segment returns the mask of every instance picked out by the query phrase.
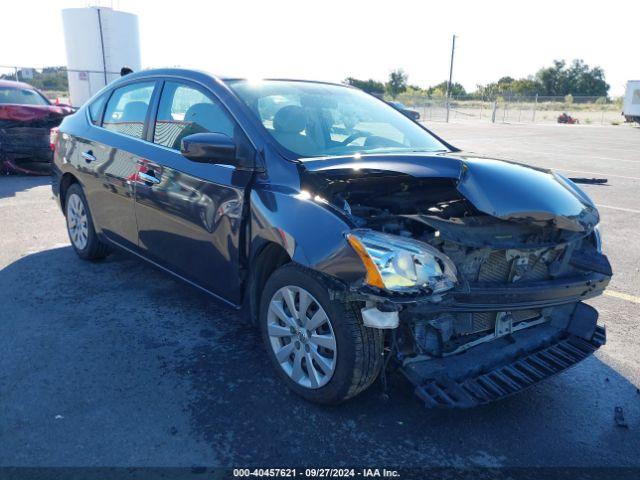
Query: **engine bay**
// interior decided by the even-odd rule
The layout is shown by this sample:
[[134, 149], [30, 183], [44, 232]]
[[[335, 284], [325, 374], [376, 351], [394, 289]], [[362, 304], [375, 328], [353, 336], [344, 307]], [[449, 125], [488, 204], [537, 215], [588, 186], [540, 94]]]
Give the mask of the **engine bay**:
[[[598, 240], [593, 228], [597, 222], [597, 215], [580, 230], [572, 219], [535, 212], [525, 215], [514, 215], [510, 218], [499, 218], [482, 211], [460, 192], [460, 178], [417, 178], [403, 173], [386, 171], [339, 169], [323, 175], [309, 175], [306, 187], [323, 198], [358, 227], [419, 241], [435, 247], [452, 261], [457, 270], [457, 291], [467, 291], [473, 286], [482, 286], [489, 289], [500, 286], [537, 285], [547, 282], [587, 275], [593, 268], [592, 264], [575, 260], [598, 256]], [[511, 310], [445, 311], [407, 315], [401, 327], [401, 336], [406, 358], [436, 358], [459, 353], [473, 346], [511, 334], [518, 330], [549, 322], [559, 316], [569, 316], [575, 302], [567, 308], [552, 306], [533, 308], [518, 307]], [[432, 300], [447, 305], [447, 294]], [[583, 217], [593, 215], [586, 205]], [[610, 270], [601, 268], [605, 274]]]

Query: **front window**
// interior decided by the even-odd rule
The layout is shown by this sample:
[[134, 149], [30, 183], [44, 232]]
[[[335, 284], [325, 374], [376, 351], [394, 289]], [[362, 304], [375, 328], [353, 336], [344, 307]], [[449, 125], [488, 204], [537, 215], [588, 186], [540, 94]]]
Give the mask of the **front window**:
[[36, 91], [31, 89], [8, 87], [0, 87], [0, 104], [9, 104], [32, 105], [50, 105], [49, 101]]
[[191, 134], [209, 132], [223, 133], [233, 138], [234, 134], [234, 123], [219, 103], [198, 89], [175, 82], [167, 81], [164, 87], [159, 105], [154, 133], [154, 143], [162, 145], [180, 151], [181, 140]]
[[281, 145], [298, 156], [309, 157], [348, 155], [359, 153], [388, 153], [444, 151], [448, 148], [422, 128], [385, 103], [357, 89], [335, 85], [305, 82], [285, 81], [273, 81], [251, 82], [243, 80], [229, 81], [230, 86], [258, 117], [269, 134]]

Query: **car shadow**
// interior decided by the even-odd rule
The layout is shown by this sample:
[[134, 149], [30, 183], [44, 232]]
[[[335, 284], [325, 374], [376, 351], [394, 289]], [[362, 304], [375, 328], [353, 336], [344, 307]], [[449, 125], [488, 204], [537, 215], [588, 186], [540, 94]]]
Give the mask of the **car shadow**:
[[[189, 461], [202, 465], [285, 466], [442, 466], [449, 467], [639, 465], [640, 399], [633, 383], [595, 356], [557, 377], [503, 401], [470, 410], [426, 410], [398, 374], [391, 375], [390, 399], [383, 400], [380, 381], [362, 394], [337, 407], [310, 404], [290, 392], [277, 377], [267, 359], [257, 328], [244, 322], [236, 311], [220, 306], [200, 292], [124, 253], [115, 253], [102, 262], [81, 262], [69, 246], [29, 254], [0, 270], [0, 305], [4, 305], [0, 330], [0, 383], [8, 387], [2, 403], [7, 428], [0, 442], [0, 458], [8, 458], [7, 450], [18, 451], [19, 441], [43, 442], [57, 432], [51, 422], [30, 422], [51, 411], [69, 412], [64, 432], [49, 449], [65, 456], [64, 461], [76, 465], [83, 461], [75, 456], [74, 445], [83, 443], [85, 453], [100, 462], [94, 431], [113, 442], [109, 458], [129, 455], [126, 445], [137, 444], [138, 457], [150, 462], [181, 458], [183, 446], [204, 445], [216, 455]], [[629, 428], [617, 426], [613, 415], [615, 406], [622, 406]]]
[[37, 176], [15, 175], [0, 175], [0, 198], [12, 197], [16, 195], [16, 193], [28, 190], [35, 187], [51, 184], [51, 176]]

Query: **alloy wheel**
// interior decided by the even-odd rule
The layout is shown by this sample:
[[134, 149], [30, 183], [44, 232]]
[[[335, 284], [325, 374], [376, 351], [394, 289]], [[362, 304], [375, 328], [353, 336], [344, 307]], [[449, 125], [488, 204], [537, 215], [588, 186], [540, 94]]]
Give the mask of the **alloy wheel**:
[[69, 235], [72, 242], [77, 249], [82, 250], [87, 247], [89, 230], [88, 223], [88, 217], [84, 203], [80, 196], [74, 193], [69, 196], [67, 203], [67, 223]]
[[336, 367], [337, 353], [336, 338], [329, 318], [319, 302], [305, 289], [295, 286], [286, 286], [279, 289], [273, 296], [270, 302], [267, 317], [267, 331], [272, 349], [281, 368], [296, 383], [306, 388], [315, 389], [322, 387], [331, 379]]

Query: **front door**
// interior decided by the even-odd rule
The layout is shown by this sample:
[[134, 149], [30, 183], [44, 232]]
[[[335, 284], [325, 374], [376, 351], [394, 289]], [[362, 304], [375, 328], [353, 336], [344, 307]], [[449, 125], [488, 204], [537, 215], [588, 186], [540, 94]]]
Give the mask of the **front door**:
[[153, 140], [153, 153], [140, 166], [141, 175], [136, 184], [136, 215], [138, 223], [139, 247], [149, 258], [231, 302], [236, 304], [240, 302], [239, 247], [245, 189], [251, 177], [250, 172], [239, 171], [230, 166], [189, 161], [180, 154], [180, 140], [188, 134], [203, 132], [215, 132], [224, 133], [237, 140], [242, 133], [239, 127], [213, 95], [192, 84], [165, 80], [159, 102], [153, 134], [148, 136]]

